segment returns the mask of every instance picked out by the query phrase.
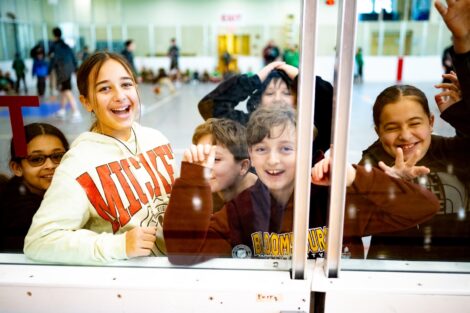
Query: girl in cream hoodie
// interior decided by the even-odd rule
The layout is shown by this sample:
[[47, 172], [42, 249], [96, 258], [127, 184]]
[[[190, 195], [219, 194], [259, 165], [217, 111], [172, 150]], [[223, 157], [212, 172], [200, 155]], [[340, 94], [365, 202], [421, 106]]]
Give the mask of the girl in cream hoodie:
[[105, 52], [96, 52], [82, 64], [77, 73], [77, 82], [81, 101], [87, 111], [95, 113], [96, 119], [90, 131], [82, 134], [76, 139], [56, 170], [53, 180], [33, 221], [25, 241], [24, 252], [29, 258], [40, 261], [74, 264], [101, 264], [134, 257], [166, 254], [162, 233], [162, 221], [174, 179], [172, 150], [166, 137], [156, 130], [141, 126], [135, 122], [140, 106], [135, 75], [121, 55]]

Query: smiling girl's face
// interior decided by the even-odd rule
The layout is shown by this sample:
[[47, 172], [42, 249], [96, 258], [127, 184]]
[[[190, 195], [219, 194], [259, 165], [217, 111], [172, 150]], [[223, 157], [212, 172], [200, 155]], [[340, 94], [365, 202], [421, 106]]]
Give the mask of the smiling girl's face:
[[89, 81], [89, 87], [88, 97], [81, 96], [81, 101], [87, 110], [95, 113], [97, 120], [97, 128], [101, 133], [115, 137], [122, 140], [127, 140], [131, 133], [131, 127], [139, 108], [139, 99], [135, 82], [131, 73], [129, 73], [123, 65], [114, 59], [108, 59], [101, 67], [97, 76], [96, 81]]
[[428, 151], [431, 141], [431, 136], [434, 119], [432, 115], [428, 117], [421, 104], [411, 97], [403, 96], [397, 102], [386, 104], [383, 108], [380, 114], [380, 122], [376, 130], [383, 147], [387, 153], [393, 157], [396, 157], [397, 148], [402, 148], [405, 162], [413, 155], [418, 154], [417, 161], [421, 160]]
[[31, 163], [25, 158], [17, 162], [11, 162], [10, 166], [12, 169], [15, 175], [23, 178], [23, 182], [30, 192], [40, 195], [43, 195], [50, 185], [56, 168], [59, 164], [53, 161], [54, 157], [52, 159], [50, 154], [56, 154], [63, 155], [65, 152], [65, 147], [59, 138], [53, 135], [47, 134], [35, 136], [27, 145], [27, 155], [31, 158], [37, 158], [42, 156], [46, 156], [45, 163], [36, 165]]

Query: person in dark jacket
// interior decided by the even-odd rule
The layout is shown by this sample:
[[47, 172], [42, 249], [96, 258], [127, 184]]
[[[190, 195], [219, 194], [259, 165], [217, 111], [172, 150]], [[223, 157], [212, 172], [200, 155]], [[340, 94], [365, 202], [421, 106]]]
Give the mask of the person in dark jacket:
[[[281, 101], [296, 106], [296, 98], [298, 69], [283, 62], [278, 61], [269, 64], [263, 68], [255, 75], [251, 76], [245, 75], [236, 75], [222, 82], [211, 92], [204, 97], [198, 104], [198, 109], [202, 117], [206, 120], [211, 117], [218, 118], [229, 118], [237, 121], [243, 125], [246, 125], [251, 114], [257, 107], [267, 105]], [[314, 124], [318, 134], [315, 138], [313, 145], [314, 153], [318, 150], [325, 151], [329, 149], [331, 142], [331, 132], [333, 97], [333, 88], [330, 83], [317, 76], [315, 86], [315, 101]], [[246, 111], [236, 107], [242, 102], [247, 100], [246, 107]]]
[[124, 48], [121, 52], [121, 53], [125, 58], [129, 64], [133, 72], [137, 75], [137, 70], [135, 66], [134, 59], [134, 53], [133, 53], [135, 49], [135, 42], [131, 39], [127, 39], [124, 44]]
[[54, 38], [54, 42], [50, 50], [51, 63], [50, 64], [51, 71], [55, 72], [57, 87], [60, 92], [61, 98], [61, 107], [57, 113], [57, 117], [62, 118], [66, 118], [66, 106], [69, 102], [72, 112], [72, 121], [76, 122], [81, 121], [81, 114], [77, 106], [77, 103], [72, 92], [72, 76], [77, 68], [77, 63], [74, 52], [65, 42], [62, 38], [62, 32], [60, 28], [56, 27], [52, 30]]
[[9, 163], [10, 168], [14, 175], [8, 182], [4, 183], [0, 193], [0, 219], [2, 223], [0, 230], [0, 251], [9, 252], [23, 252], [24, 239], [27, 233], [34, 215], [39, 207], [45, 192], [50, 186], [55, 170], [69, 146], [68, 142], [63, 133], [58, 129], [50, 124], [42, 123], [33, 123], [24, 126], [28, 155], [25, 157], [18, 157], [15, 152], [14, 146], [12, 141], [10, 147], [11, 159]]
[[179, 58], [179, 48], [176, 44], [176, 42], [175, 38], [172, 38], [170, 42], [170, 46], [168, 49], [168, 50], [167, 54], [170, 59], [170, 71], [173, 70], [178, 70], [179, 68], [179, 62], [178, 64]]
[[19, 94], [20, 86], [20, 82], [23, 81], [25, 95], [26, 94], [28, 93], [27, 84], [26, 82], [25, 73], [27, 69], [25, 64], [22, 58], [21, 59], [21, 54], [17, 52], [16, 54], [15, 52], [15, 57], [13, 62], [12, 64], [12, 68], [14, 69], [16, 76], [15, 90], [17, 94]]

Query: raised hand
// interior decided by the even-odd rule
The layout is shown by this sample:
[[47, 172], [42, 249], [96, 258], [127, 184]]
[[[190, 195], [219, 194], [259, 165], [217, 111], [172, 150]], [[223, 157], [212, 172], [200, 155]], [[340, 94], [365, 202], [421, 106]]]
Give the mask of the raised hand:
[[441, 0], [435, 1], [435, 6], [449, 29], [452, 33], [453, 37], [454, 49], [456, 53], [464, 53], [470, 50], [470, 0], [446, 0], [447, 6], [444, 5]]
[[260, 70], [257, 74], [261, 82], [262, 82], [266, 79], [270, 72], [286, 63], [282, 61], [275, 61], [268, 64]]
[[312, 183], [318, 185], [326, 186], [330, 185], [330, 170], [331, 158], [329, 157], [325, 157], [325, 158], [317, 162], [311, 170], [311, 175]]
[[[311, 173], [312, 183], [316, 185], [328, 186], [331, 184], [330, 177], [331, 158], [332, 157], [328, 156], [316, 163], [312, 169], [311, 168]], [[347, 169], [346, 186], [351, 186], [354, 181], [356, 174], [356, 170], [349, 164], [347, 164]]]
[[298, 75], [299, 71], [297, 67], [290, 65], [286, 63], [283, 63], [276, 68], [283, 71], [288, 75], [288, 77], [292, 80], [294, 80], [297, 75]]
[[126, 254], [128, 258], [143, 256], [147, 256], [151, 254], [151, 250], [155, 244], [156, 238], [156, 227], [137, 227], [131, 230], [126, 232]]
[[460, 86], [457, 75], [453, 70], [450, 74], [443, 74], [442, 77], [447, 79], [451, 81], [450, 83], [442, 83], [435, 85], [435, 88], [439, 88], [443, 89], [443, 91], [435, 95], [435, 100], [438, 107], [441, 113], [449, 107], [462, 99], [462, 96]]
[[403, 151], [401, 148], [397, 148], [395, 163], [392, 167], [387, 166], [384, 162], [380, 161], [378, 164], [381, 169], [388, 175], [392, 177], [408, 180], [411, 180], [419, 176], [428, 174], [430, 171], [428, 167], [422, 166], [415, 166], [418, 160], [420, 154], [419, 150], [415, 153], [405, 162], [404, 160]]
[[[190, 148], [185, 150], [183, 157], [183, 161], [198, 164], [212, 170], [215, 162], [215, 154], [216, 146], [207, 144], [204, 145], [200, 144], [196, 145], [192, 144]], [[211, 174], [209, 172], [207, 175]]]

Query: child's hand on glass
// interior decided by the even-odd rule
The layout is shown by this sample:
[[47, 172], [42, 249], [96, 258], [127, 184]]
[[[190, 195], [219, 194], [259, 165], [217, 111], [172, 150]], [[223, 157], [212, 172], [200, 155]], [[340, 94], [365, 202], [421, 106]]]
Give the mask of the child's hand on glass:
[[389, 167], [384, 162], [380, 161], [378, 164], [381, 169], [388, 175], [392, 177], [399, 178], [407, 180], [411, 180], [419, 176], [428, 174], [430, 171], [428, 167], [422, 166], [415, 166], [418, 160], [418, 156], [420, 155], [420, 151], [418, 150], [406, 161], [404, 161], [403, 151], [401, 148], [397, 148], [395, 163], [393, 166]]
[[443, 74], [442, 77], [451, 81], [450, 83], [441, 83], [436, 85], [434, 87], [443, 89], [443, 91], [435, 95], [435, 100], [441, 113], [449, 107], [455, 103], [456, 103], [462, 99], [461, 90], [457, 75], [454, 71], [450, 71], [452, 72], [448, 74]]
[[196, 145], [192, 144], [190, 148], [185, 150], [183, 157], [183, 161], [196, 164], [212, 169], [215, 161], [215, 152], [216, 146], [214, 145], [204, 144], [206, 145], [200, 144]]
[[[316, 163], [312, 169], [311, 172], [312, 183], [316, 185], [329, 186], [331, 182], [330, 177], [331, 158], [332, 157], [328, 156]], [[347, 178], [346, 185], [347, 187], [351, 186], [354, 181], [356, 174], [355, 168], [351, 165], [347, 163], [347, 175], [346, 180]]]

